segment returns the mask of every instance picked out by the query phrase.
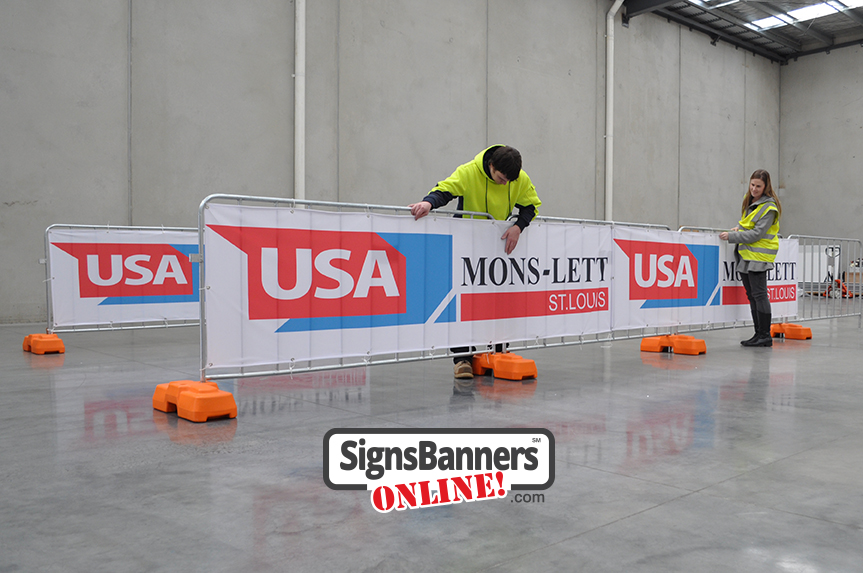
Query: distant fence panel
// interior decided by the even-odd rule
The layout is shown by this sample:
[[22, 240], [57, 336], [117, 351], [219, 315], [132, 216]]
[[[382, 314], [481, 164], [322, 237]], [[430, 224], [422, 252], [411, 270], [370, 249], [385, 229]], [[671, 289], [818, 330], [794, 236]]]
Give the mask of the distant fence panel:
[[45, 232], [46, 254], [48, 332], [65, 332], [182, 326], [193, 326], [199, 324], [199, 263], [191, 260], [199, 254], [197, 229], [178, 228], [51, 225]]
[[810, 320], [848, 316], [857, 316], [863, 318], [863, 243], [857, 239], [796, 235], [792, 235], [800, 244], [798, 261], [800, 305], [799, 320]]

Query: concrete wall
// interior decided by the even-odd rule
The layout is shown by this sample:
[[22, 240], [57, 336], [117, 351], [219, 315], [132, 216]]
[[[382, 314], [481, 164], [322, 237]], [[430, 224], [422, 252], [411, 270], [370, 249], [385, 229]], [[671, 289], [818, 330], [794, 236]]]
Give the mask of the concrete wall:
[[36, 262], [44, 255], [44, 229], [56, 222], [78, 223], [89, 222], [128, 224], [129, 202], [127, 160], [127, 38], [128, 6], [126, 0], [105, 0], [89, 2], [5, 0], [0, 6], [0, 179], [0, 320], [44, 320], [45, 305], [44, 268]]
[[763, 168], [775, 175], [779, 171], [779, 65], [720, 42], [713, 46], [705, 35], [669, 23], [662, 18], [646, 15], [631, 20], [629, 29], [619, 27], [616, 32], [615, 105], [614, 219], [618, 221], [645, 222], [667, 225], [675, 230], [682, 225], [727, 228], [737, 222], [742, 198], [747, 189], [748, 179], [754, 169]]
[[[105, 0], [90, 2], [8, 0], [0, 4], [0, 222], [0, 321], [44, 320], [43, 230], [53, 223], [195, 226], [199, 201], [213, 192], [291, 197], [293, 193], [294, 4], [286, 0], [239, 3], [226, 0], [149, 1]], [[437, 182], [488, 144], [502, 142], [519, 147], [544, 204], [541, 213], [581, 218], [604, 218], [605, 18], [609, 0], [494, 0], [444, 0], [432, 4], [393, 0], [317, 0], [307, 4], [306, 197], [312, 199], [405, 205], [422, 197]], [[779, 171], [779, 66], [650, 15], [633, 18], [627, 30], [617, 23], [614, 219], [624, 221], [726, 227], [734, 223], [749, 173], [756, 167]], [[827, 85], [846, 77], [840, 65], [820, 70]], [[848, 49], [847, 65], [858, 65]]]
[[782, 193], [784, 226], [798, 234], [863, 239], [863, 123], [863, 48], [854, 47], [806, 57], [783, 67], [780, 143], [782, 150], [780, 185], [783, 189]]

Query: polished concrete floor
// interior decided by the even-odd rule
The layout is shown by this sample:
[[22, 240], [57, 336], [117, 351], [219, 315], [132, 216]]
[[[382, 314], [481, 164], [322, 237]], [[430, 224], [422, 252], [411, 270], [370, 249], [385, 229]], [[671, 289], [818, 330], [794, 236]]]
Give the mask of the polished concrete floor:
[[[538, 363], [539, 378], [529, 384], [481, 377], [469, 384], [454, 384], [450, 362], [443, 360], [271, 379], [249, 379], [219, 384], [235, 394], [239, 417], [199, 425], [150, 408], [156, 384], [197, 377], [198, 335], [196, 328], [63, 335], [67, 354], [38, 356], [20, 350], [24, 335], [40, 331], [40, 325], [0, 326], [0, 572], [295, 571], [417, 572], [421, 571], [752, 572], [863, 572], [863, 335], [857, 317], [807, 322], [815, 337], [809, 341], [780, 341], [771, 349], [743, 349], [738, 343], [750, 330], [721, 330], [701, 334], [709, 347], [706, 356], [641, 354], [637, 340], [525, 352]], [[377, 513], [371, 506], [369, 492], [328, 490], [322, 478], [323, 434], [336, 427], [548, 428], [556, 437], [556, 478], [552, 486], [519, 502], [515, 497], [435, 508]]]

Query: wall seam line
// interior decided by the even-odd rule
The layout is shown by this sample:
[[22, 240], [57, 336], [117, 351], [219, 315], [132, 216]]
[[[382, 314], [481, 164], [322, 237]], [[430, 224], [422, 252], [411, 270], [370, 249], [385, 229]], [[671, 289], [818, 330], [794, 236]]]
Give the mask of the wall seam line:
[[127, 88], [128, 92], [127, 103], [127, 184], [128, 203], [127, 205], [128, 215], [128, 223], [130, 226], [134, 224], [133, 213], [133, 208], [132, 143], [132, 102], [133, 98], [132, 93], [132, 36], [133, 4], [132, 0], [128, 0], [127, 54]]

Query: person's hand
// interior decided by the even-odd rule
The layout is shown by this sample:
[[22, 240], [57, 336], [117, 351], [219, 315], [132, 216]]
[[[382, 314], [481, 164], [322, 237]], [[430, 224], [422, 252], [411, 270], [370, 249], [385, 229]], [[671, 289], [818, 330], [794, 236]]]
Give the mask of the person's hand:
[[736, 226], [729, 230], [732, 231], [737, 232], [739, 231], [739, 227]]
[[411, 209], [411, 213], [414, 217], [416, 221], [417, 220], [427, 215], [430, 211], [432, 206], [429, 202], [425, 201], [421, 201], [407, 206]]
[[719, 234], [719, 238], [722, 240], [728, 240], [728, 232], [723, 232]]
[[504, 233], [501, 239], [505, 240], [505, 253], [508, 255], [512, 253], [516, 246], [520, 237], [521, 229], [517, 225], [513, 225]]

